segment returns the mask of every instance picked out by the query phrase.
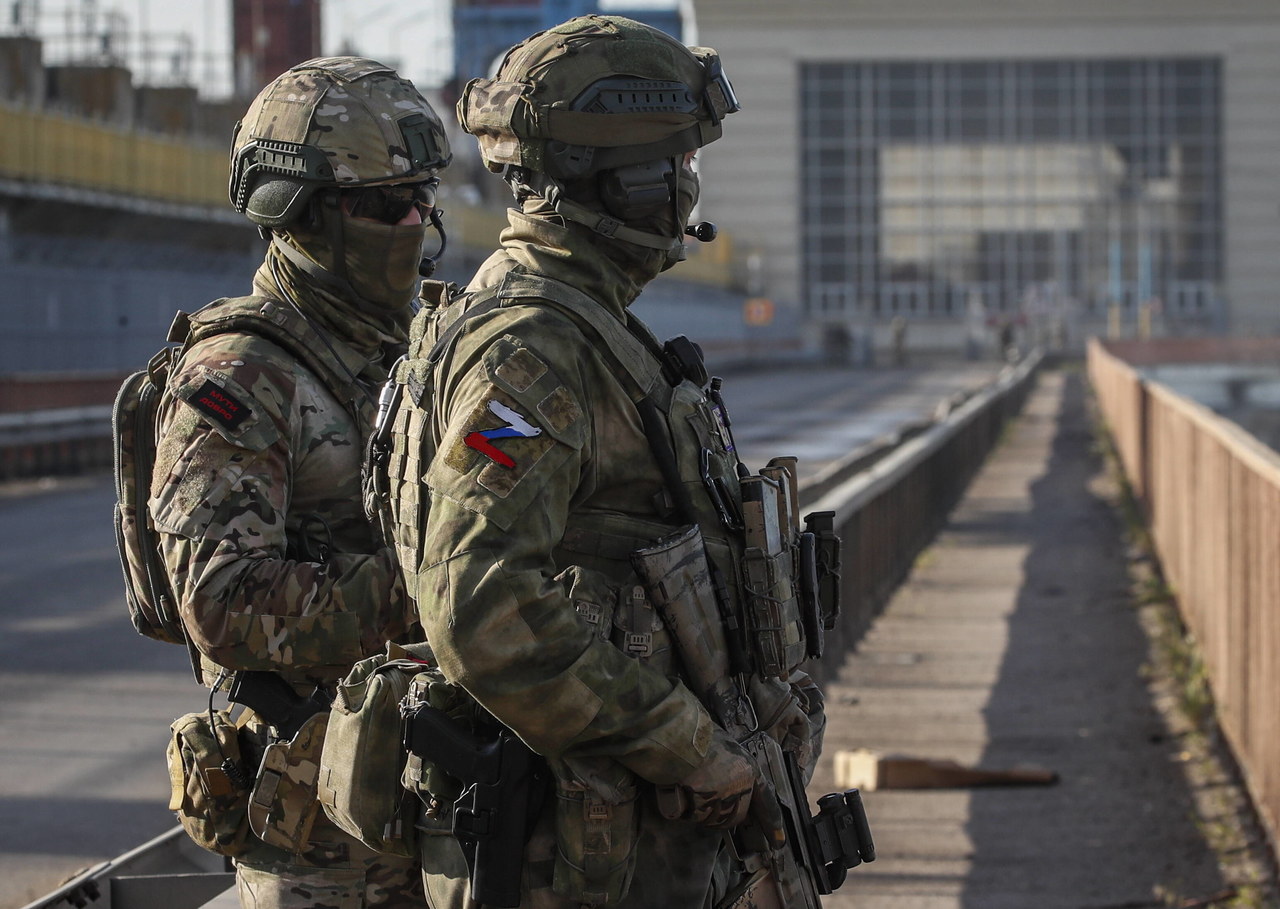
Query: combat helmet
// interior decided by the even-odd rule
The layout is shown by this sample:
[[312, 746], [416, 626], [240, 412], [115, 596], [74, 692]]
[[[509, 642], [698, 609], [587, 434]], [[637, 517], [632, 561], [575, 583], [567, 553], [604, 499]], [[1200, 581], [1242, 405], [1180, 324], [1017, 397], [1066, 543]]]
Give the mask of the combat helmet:
[[[415, 183], [434, 190], [437, 172], [448, 165], [452, 157], [442, 121], [412, 83], [398, 76], [394, 69], [364, 57], [343, 56], [311, 59], [285, 72], [262, 89], [234, 130], [231, 151], [229, 195], [234, 207], [265, 231], [288, 228], [303, 216], [319, 190]], [[443, 239], [442, 227], [433, 208], [432, 223]]]
[[[473, 79], [465, 88], [456, 108], [461, 128], [476, 137], [486, 168], [504, 176], [518, 195], [530, 193], [544, 197], [561, 216], [587, 225], [596, 232], [682, 257], [680, 237], [665, 237], [625, 226], [638, 214], [676, 202], [681, 157], [721, 137], [723, 117], [741, 108], [714, 49], [686, 46], [655, 28], [624, 17], [589, 14], [535, 35], [508, 51], [494, 79]], [[600, 204], [589, 208], [566, 198], [565, 186], [595, 176]]]

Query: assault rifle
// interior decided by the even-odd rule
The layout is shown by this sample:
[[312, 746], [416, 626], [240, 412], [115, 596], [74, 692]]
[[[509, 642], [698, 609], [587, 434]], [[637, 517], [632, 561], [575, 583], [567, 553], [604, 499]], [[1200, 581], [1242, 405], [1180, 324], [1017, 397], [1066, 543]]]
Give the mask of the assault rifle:
[[406, 716], [404, 744], [407, 750], [462, 781], [465, 788], [453, 807], [453, 833], [463, 847], [469, 865], [471, 899], [487, 907], [517, 907], [520, 903], [521, 870], [531, 808], [539, 801], [546, 779], [541, 759], [508, 730], [501, 727], [495, 739], [487, 740], [471, 733], [442, 711], [424, 703], [410, 709]]
[[315, 715], [330, 709], [331, 699], [323, 689], [318, 688], [308, 697], [299, 696], [291, 685], [276, 673], [268, 671], [239, 671], [234, 674], [234, 679], [228, 696], [229, 700], [252, 709], [272, 727], [279, 738], [290, 741], [306, 722]]

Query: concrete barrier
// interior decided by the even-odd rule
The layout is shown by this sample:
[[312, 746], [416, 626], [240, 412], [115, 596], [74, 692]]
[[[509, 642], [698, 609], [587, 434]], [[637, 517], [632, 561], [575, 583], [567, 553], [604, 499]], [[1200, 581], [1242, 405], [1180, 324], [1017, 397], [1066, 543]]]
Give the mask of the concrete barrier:
[[942, 415], [933, 425], [913, 433], [890, 450], [877, 452], [869, 463], [859, 463], [842, 478], [819, 477], [799, 490], [804, 511], [834, 511], [835, 525], [842, 540], [841, 614], [834, 628], [826, 633], [824, 658], [811, 674], [826, 679], [837, 673], [846, 652], [854, 647], [911, 567], [920, 551], [930, 542], [999, 438], [1007, 420], [1019, 411], [1033, 385], [1043, 356], [1037, 351], [1014, 367], [1006, 368], [993, 384]]
[[109, 466], [112, 462], [111, 427], [111, 409], [109, 404], [0, 414], [0, 480], [6, 480], [49, 475], [80, 473]]

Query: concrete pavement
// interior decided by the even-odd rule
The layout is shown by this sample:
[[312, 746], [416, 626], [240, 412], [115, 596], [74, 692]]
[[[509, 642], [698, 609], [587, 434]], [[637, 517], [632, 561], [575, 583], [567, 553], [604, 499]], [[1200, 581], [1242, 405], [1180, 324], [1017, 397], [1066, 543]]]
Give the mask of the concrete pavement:
[[849, 883], [823, 904], [835, 909], [1129, 909], [1171, 905], [1221, 892], [1227, 885], [1194, 817], [1192, 788], [1179, 761], [1180, 744], [1156, 709], [1144, 673], [1149, 645], [1129, 596], [1122, 526], [1106, 499], [1102, 462], [1093, 450], [1080, 372], [1045, 371], [1030, 399], [937, 538], [827, 689], [829, 721], [824, 757], [810, 792], [835, 789], [831, 758], [837, 750], [859, 748], [994, 768], [1033, 764], [1057, 770], [1061, 782], [1051, 786], [869, 792], [864, 795], [880, 859], [851, 872]]

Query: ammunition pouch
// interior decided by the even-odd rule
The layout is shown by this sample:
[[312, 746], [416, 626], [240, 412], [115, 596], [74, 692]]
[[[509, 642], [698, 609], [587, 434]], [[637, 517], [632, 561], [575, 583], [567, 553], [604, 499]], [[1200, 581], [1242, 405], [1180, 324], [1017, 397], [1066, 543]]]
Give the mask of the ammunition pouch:
[[251, 780], [245, 765], [240, 728], [232, 721], [226, 710], [189, 713], [179, 718], [171, 725], [172, 735], [166, 748], [171, 787], [169, 809], [176, 812], [181, 825], [195, 843], [216, 854], [233, 857], [246, 851], [249, 831], [248, 810]]
[[745, 606], [752, 633], [757, 669], [760, 675], [785, 679], [807, 656], [805, 629], [812, 624], [801, 612], [814, 610], [814, 603], [801, 601], [799, 578], [799, 533], [796, 512], [797, 494], [794, 459], [775, 459], [758, 475], [741, 479], [743, 518], [746, 548], [743, 563], [743, 582]]
[[248, 802], [249, 825], [255, 835], [265, 843], [293, 854], [301, 853], [307, 848], [312, 828], [320, 808], [317, 795], [321, 755], [329, 713], [319, 712], [310, 717], [290, 740], [272, 742], [266, 746], [257, 778]]
[[615, 905], [628, 894], [636, 863], [635, 848], [639, 833], [637, 802], [638, 789], [635, 775], [617, 762], [600, 759], [574, 760], [574, 765], [588, 765], [590, 782], [584, 782], [577, 773], [562, 776], [560, 767], [556, 768], [556, 853], [553, 874], [553, 891], [570, 902], [595, 907]]
[[403, 733], [400, 703], [417, 675], [434, 668], [434, 659], [427, 644], [400, 646], [389, 642], [385, 653], [357, 662], [337, 688], [321, 753], [317, 794], [324, 812], [335, 825], [379, 853], [404, 856], [416, 855], [414, 832], [418, 801], [400, 784], [406, 758], [402, 745]]

